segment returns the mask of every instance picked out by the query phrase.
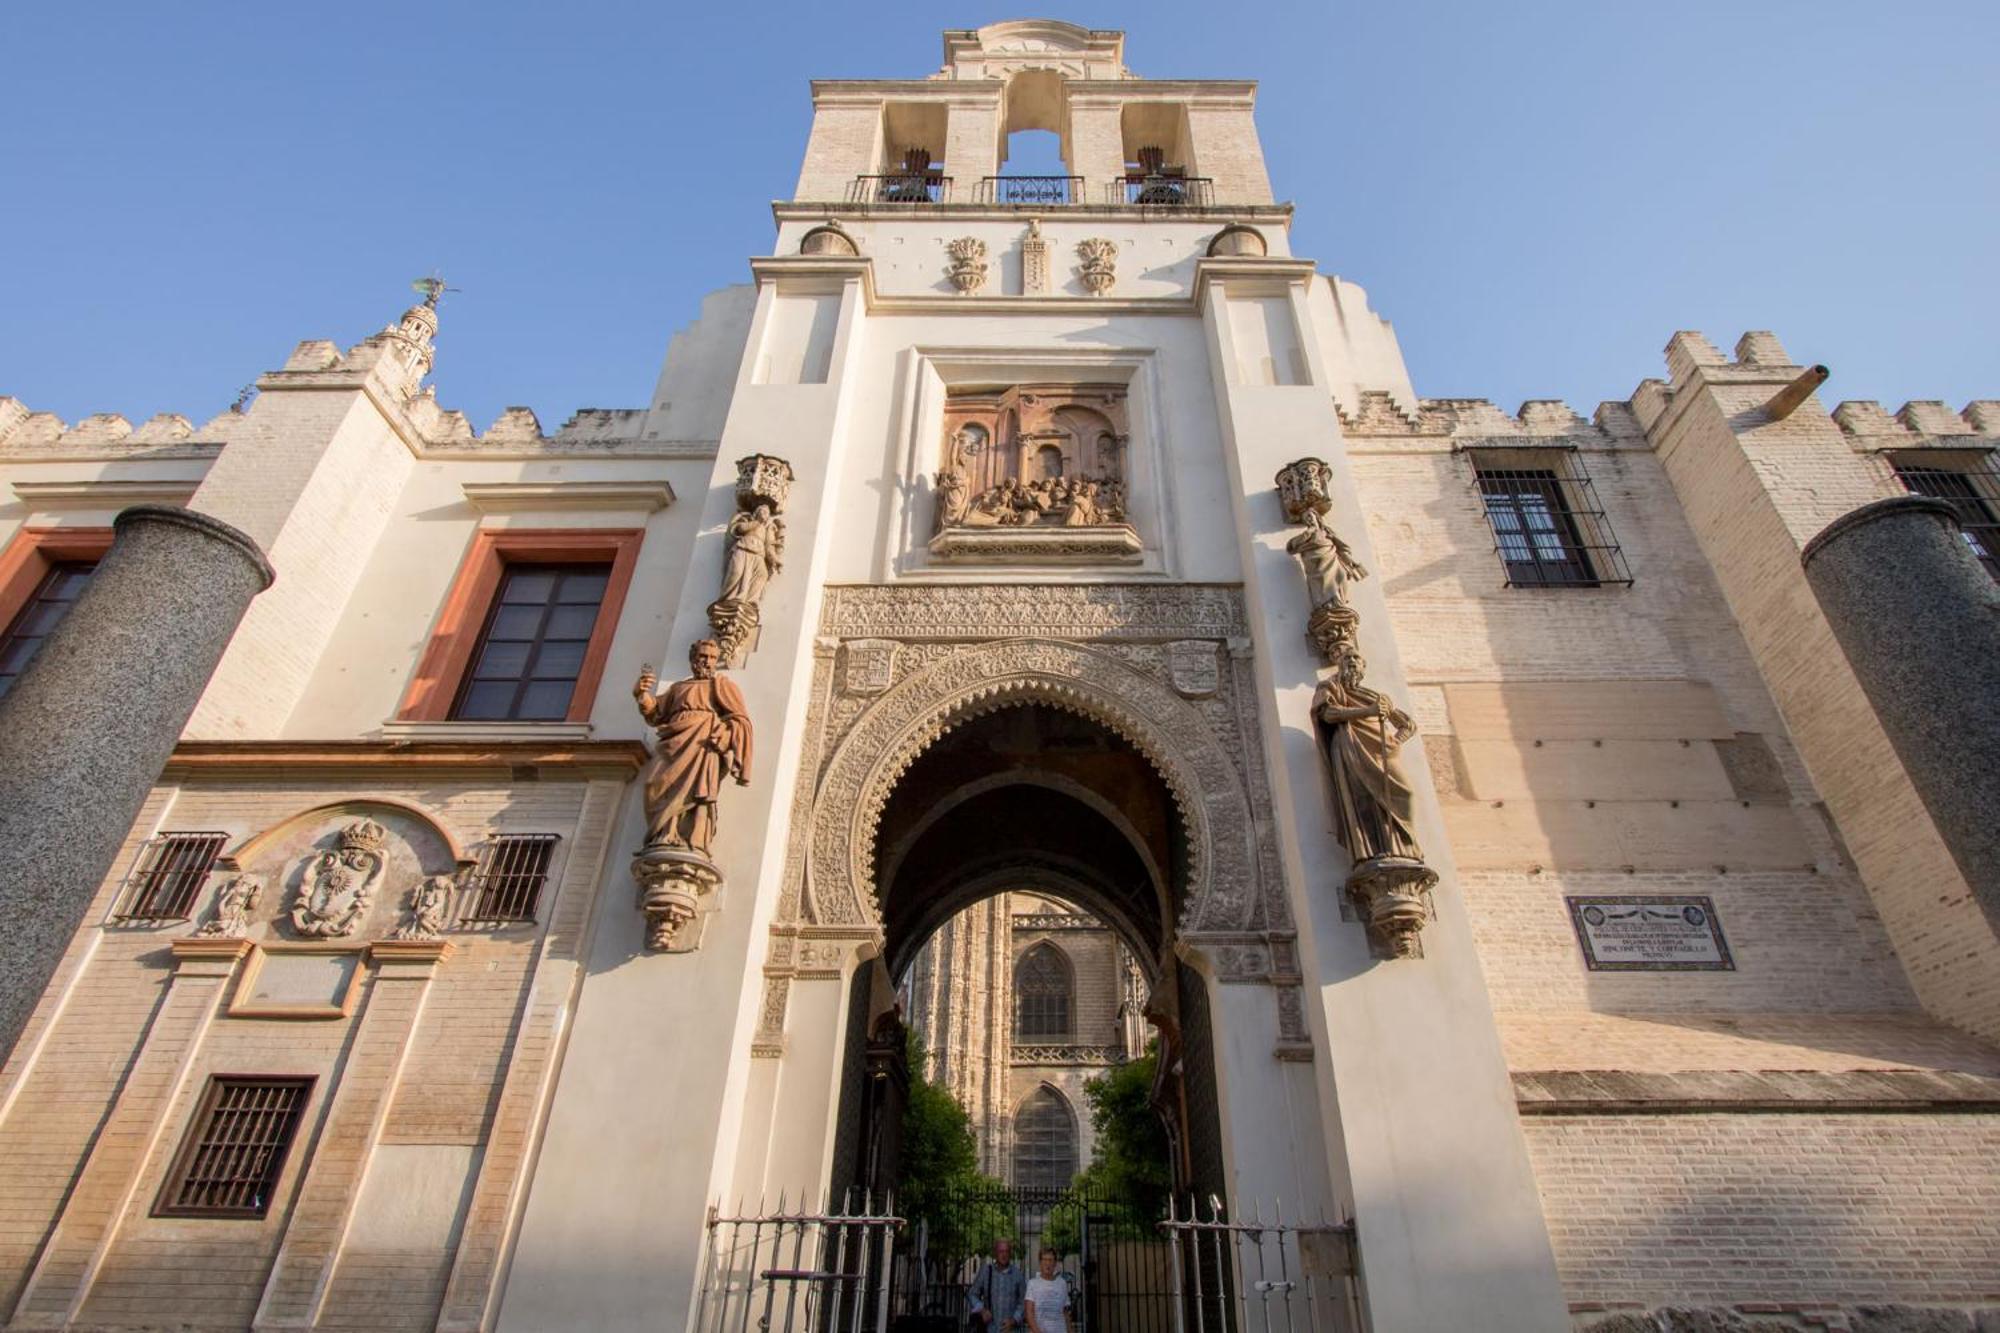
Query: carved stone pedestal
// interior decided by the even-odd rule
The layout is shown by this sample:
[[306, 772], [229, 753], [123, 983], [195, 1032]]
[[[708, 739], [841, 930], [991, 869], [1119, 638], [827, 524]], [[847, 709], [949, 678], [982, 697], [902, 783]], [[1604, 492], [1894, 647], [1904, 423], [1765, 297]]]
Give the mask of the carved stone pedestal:
[[1028, 525], [949, 527], [935, 536], [928, 547], [939, 562], [1050, 564], [1092, 563], [1099, 564], [1138, 564], [1144, 560], [1144, 546], [1136, 531], [1127, 523], [1076, 526]]
[[1353, 642], [1359, 619], [1358, 613], [1344, 603], [1329, 601], [1315, 608], [1310, 614], [1306, 631], [1308, 639], [1313, 642], [1324, 660], [1331, 662], [1337, 658], [1341, 651]]
[[699, 933], [684, 930], [696, 915], [701, 899], [722, 885], [723, 877], [718, 867], [703, 854], [684, 848], [649, 845], [636, 856], [631, 869], [639, 889], [640, 904], [648, 922], [647, 947], [666, 952], [689, 952], [699, 944]]
[[1379, 856], [1363, 861], [1354, 868], [1347, 880], [1347, 891], [1362, 914], [1372, 938], [1387, 956], [1395, 958], [1421, 958], [1420, 932], [1430, 916], [1429, 894], [1439, 876], [1421, 860], [1397, 856]]

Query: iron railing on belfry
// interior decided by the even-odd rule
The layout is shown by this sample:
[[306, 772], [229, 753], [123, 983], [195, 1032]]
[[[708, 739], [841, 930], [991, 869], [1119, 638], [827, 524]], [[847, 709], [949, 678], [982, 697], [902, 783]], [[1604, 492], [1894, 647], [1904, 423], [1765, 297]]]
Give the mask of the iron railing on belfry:
[[890, 1200], [848, 1190], [837, 1209], [788, 1211], [783, 1196], [774, 1211], [737, 1209], [735, 1216], [710, 1207], [700, 1293], [693, 1328], [701, 1333], [841, 1333], [884, 1333], [888, 1325], [891, 1271], [897, 1234], [906, 1224]]
[[950, 202], [953, 178], [928, 174], [860, 175], [850, 184], [847, 202], [859, 204], [883, 203], [896, 204], [921, 204]]
[[1213, 178], [1173, 175], [1129, 175], [1123, 179], [1110, 183], [1108, 202], [1117, 206], [1126, 204], [1167, 208], [1208, 207], [1213, 203]]
[[1221, 1202], [1211, 1195], [1205, 1209], [1194, 1200], [1170, 1201], [1168, 1218], [1158, 1225], [1170, 1248], [1172, 1333], [1336, 1333], [1360, 1333], [1362, 1326], [1355, 1272], [1354, 1228], [1351, 1222], [1284, 1220], [1282, 1206], [1274, 1204], [1271, 1220], [1264, 1220], [1262, 1203], [1254, 1205], [1250, 1220], [1229, 1221]]
[[980, 182], [978, 202], [1001, 205], [1066, 206], [1082, 202], [1084, 197], [1083, 177], [1077, 176], [1060, 176], [986, 176]]

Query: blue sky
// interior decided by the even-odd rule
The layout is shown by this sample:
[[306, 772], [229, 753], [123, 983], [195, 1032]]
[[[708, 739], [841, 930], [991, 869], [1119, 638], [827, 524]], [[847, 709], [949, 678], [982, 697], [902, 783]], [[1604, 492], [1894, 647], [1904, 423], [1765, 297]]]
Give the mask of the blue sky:
[[1840, 0], [1568, 0], [1087, 3], [1052, 12], [981, 3], [534, 4], [355, 0], [319, 8], [196, 0], [170, 5], [73, 2], [9, 7], [0, 130], [9, 187], [0, 218], [0, 390], [72, 420], [91, 412], [212, 414], [304, 337], [357, 341], [400, 311], [410, 278], [438, 269], [462, 292], [447, 299], [436, 383], [482, 430], [506, 404], [530, 404], [551, 429], [577, 407], [644, 405], [671, 332], [694, 317], [701, 292], [747, 278], [746, 257], [770, 245], [769, 201], [790, 191], [808, 126], [810, 77], [920, 77], [938, 66], [940, 29], [1036, 15], [1127, 31], [1127, 61], [1143, 76], [1259, 78], [1262, 137], [1278, 195], [1297, 203], [1294, 249], [1364, 286], [1398, 331], [1420, 395], [1566, 398], [1584, 410], [1661, 372], [1660, 349], [1675, 328], [1700, 327], [1727, 348], [1744, 328], [1775, 328], [1796, 358], [1830, 364], [1832, 398], [1999, 398], [2000, 102], [1992, 78], [2000, 4]]

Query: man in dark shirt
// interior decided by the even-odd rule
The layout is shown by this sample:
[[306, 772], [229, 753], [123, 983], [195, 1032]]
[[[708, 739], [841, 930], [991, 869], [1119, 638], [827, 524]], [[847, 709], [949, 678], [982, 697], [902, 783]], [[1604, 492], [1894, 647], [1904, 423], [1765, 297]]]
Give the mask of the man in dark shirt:
[[1013, 1263], [1011, 1241], [1002, 1237], [994, 1243], [994, 1258], [983, 1263], [968, 1292], [968, 1308], [976, 1322], [973, 1326], [975, 1333], [1004, 1333], [1025, 1327], [1024, 1305], [1026, 1274], [1021, 1267]]

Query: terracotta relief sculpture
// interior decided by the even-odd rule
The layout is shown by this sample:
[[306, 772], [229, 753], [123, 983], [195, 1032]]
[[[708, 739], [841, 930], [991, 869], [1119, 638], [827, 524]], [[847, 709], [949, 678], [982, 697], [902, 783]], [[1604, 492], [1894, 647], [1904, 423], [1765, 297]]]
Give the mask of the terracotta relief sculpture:
[[743, 696], [735, 684], [717, 672], [722, 650], [713, 640], [702, 639], [689, 649], [690, 676], [655, 694], [657, 679], [648, 668], [633, 689], [641, 714], [657, 734], [656, 750], [643, 779], [648, 828], [647, 841], [633, 867], [649, 922], [649, 945], [661, 949], [674, 948], [681, 927], [693, 917], [699, 897], [721, 884], [722, 874], [709, 857], [716, 821], [716, 805], [726, 777], [741, 785], [748, 784], [752, 730]]
[[231, 939], [243, 937], [247, 930], [248, 916], [260, 903], [264, 887], [262, 877], [255, 875], [237, 875], [224, 882], [218, 890], [213, 917], [194, 932], [198, 937]]
[[761, 599], [771, 578], [781, 570], [786, 530], [780, 514], [794, 476], [788, 462], [761, 454], [738, 460], [737, 511], [727, 526], [727, 548], [719, 598], [706, 609], [723, 661], [740, 666], [761, 622]]
[[299, 934], [316, 938], [341, 937], [353, 934], [365, 916], [385, 864], [384, 850], [388, 836], [386, 828], [366, 818], [341, 829], [336, 850], [323, 852], [314, 857], [303, 879], [290, 916]]
[[1421, 957], [1420, 933], [1429, 915], [1428, 894], [1437, 882], [1413, 833], [1413, 793], [1396, 753], [1417, 732], [1413, 720], [1385, 696], [1363, 684], [1366, 665], [1354, 639], [1360, 616], [1347, 601], [1349, 585], [1367, 574], [1324, 518], [1331, 506], [1329, 466], [1310, 457], [1290, 464], [1277, 475], [1278, 488], [1286, 518], [1304, 528], [1286, 546], [1303, 566], [1311, 607], [1307, 633], [1334, 671], [1317, 685], [1310, 707], [1313, 730], [1331, 781], [1334, 833], [1354, 862], [1345, 884], [1379, 946], [1392, 958]]
[[946, 406], [946, 442], [936, 483], [935, 535], [929, 549], [943, 561], [1128, 562], [1139, 560], [1143, 547], [1128, 518], [1124, 386], [1019, 386], [997, 393], [954, 394]]

